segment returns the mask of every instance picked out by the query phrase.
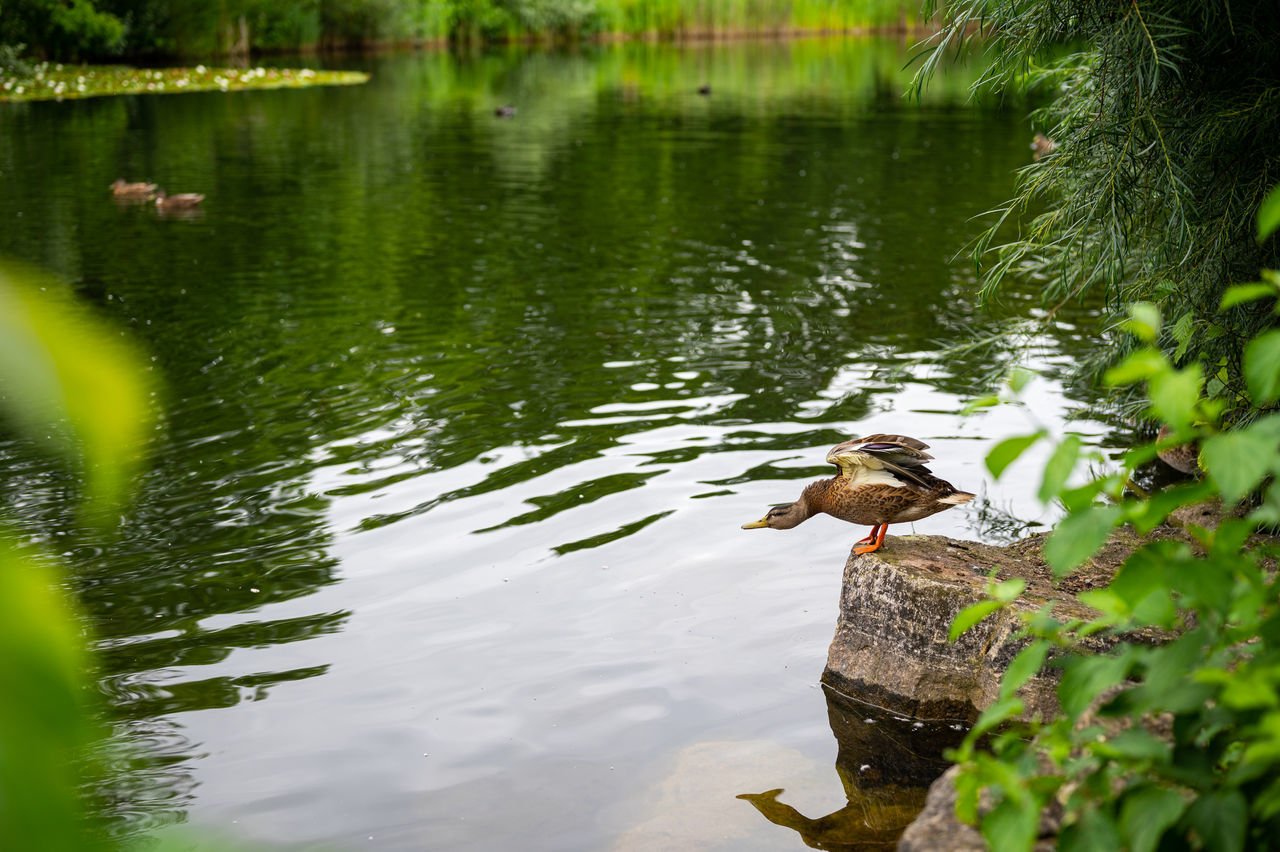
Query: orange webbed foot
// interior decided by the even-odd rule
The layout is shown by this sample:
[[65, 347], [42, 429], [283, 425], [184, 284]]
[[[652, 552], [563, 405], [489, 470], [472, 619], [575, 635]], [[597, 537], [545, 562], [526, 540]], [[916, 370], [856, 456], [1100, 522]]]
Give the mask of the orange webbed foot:
[[[860, 555], [873, 552], [877, 550], [882, 546], [887, 530], [887, 524], [883, 524], [873, 529], [872, 534], [875, 540], [865, 539], [857, 544], [853, 549], [853, 554]], [[867, 544], [862, 543], [870, 541], [871, 542]]]

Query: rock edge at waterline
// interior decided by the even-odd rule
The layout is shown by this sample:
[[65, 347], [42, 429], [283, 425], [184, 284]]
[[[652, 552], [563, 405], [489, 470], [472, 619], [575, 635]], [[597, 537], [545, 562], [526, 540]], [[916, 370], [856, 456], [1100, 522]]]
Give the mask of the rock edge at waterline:
[[[1052, 603], [1059, 619], [1097, 615], [1075, 598], [1080, 591], [1105, 586], [1140, 539], [1131, 530], [1118, 530], [1098, 555], [1054, 588], [1052, 573], [1039, 553], [1045, 536], [1037, 535], [1003, 547], [934, 536], [893, 537], [877, 552], [850, 556], [844, 569], [839, 616], [822, 680], [835, 690], [859, 700], [922, 719], [951, 719], [971, 722], [997, 698], [1001, 675], [1026, 641], [1012, 638], [1020, 626], [1019, 614]], [[952, 620], [961, 609], [986, 598], [985, 591], [993, 567], [998, 581], [1019, 577], [1027, 582], [1026, 591], [1011, 607], [991, 615], [953, 643], [947, 639]], [[1058, 710], [1056, 669], [1034, 677], [1020, 692], [1028, 716], [1052, 717]], [[1129, 639], [1157, 640], [1153, 635], [1132, 634]], [[1100, 651], [1116, 640], [1097, 639]]]

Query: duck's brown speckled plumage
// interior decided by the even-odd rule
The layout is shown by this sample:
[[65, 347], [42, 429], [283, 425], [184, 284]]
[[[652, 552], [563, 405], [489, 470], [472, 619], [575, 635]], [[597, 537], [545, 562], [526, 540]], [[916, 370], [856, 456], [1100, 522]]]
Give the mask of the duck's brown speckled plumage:
[[837, 445], [828, 453], [827, 460], [837, 466], [841, 475], [809, 484], [795, 503], [773, 508], [762, 520], [747, 525], [743, 528], [791, 528], [816, 514], [824, 513], [851, 523], [873, 526], [871, 535], [859, 542], [855, 552], [871, 552], [881, 545], [888, 524], [915, 521], [971, 500], [974, 495], [957, 489], [948, 482], [933, 475], [923, 463], [933, 458], [923, 451], [929, 446], [910, 437], [888, 434], [876, 434]]

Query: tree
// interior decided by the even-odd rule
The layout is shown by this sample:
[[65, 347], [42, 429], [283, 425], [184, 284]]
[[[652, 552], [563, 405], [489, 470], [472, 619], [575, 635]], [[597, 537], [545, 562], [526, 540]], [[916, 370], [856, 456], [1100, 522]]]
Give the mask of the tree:
[[1242, 368], [1245, 343], [1278, 320], [1265, 306], [1249, 302], [1220, 314], [1221, 295], [1230, 284], [1254, 277], [1260, 267], [1280, 267], [1276, 237], [1259, 244], [1251, 223], [1268, 189], [1280, 179], [1280, 16], [1272, 4], [1235, 0], [927, 0], [926, 13], [940, 12], [945, 24], [922, 68], [919, 83], [931, 76], [945, 55], [975, 37], [983, 37], [992, 64], [976, 89], [1023, 85], [1053, 97], [1032, 119], [1056, 144], [1054, 152], [1021, 171], [1013, 198], [994, 212], [995, 223], [974, 242], [975, 259], [983, 269], [983, 297], [996, 298], [1007, 275], [1031, 276], [1043, 283], [1043, 299], [1049, 314], [1068, 301], [1101, 294], [1113, 347], [1081, 372], [1093, 378], [1133, 349], [1132, 339], [1116, 332], [1134, 302], [1151, 301], [1170, 322], [1159, 344], [1178, 366], [1199, 361], [1208, 379], [1208, 394], [1226, 399], [1230, 421], [1250, 421], [1267, 405], [1251, 398]]
[[119, 18], [96, 8], [91, 0], [4, 0], [0, 4], [0, 44], [26, 44], [37, 56], [59, 60], [69, 60], [105, 56], [118, 52], [124, 37], [124, 24]]

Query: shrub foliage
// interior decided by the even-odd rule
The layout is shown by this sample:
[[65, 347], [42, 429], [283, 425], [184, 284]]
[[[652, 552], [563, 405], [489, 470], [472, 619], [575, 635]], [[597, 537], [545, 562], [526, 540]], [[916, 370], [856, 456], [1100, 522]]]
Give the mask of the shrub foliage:
[[[1228, 508], [1253, 495], [1246, 510], [1210, 529], [1188, 526], [1190, 540], [1156, 538], [1133, 552], [1107, 587], [1079, 595], [1100, 614], [1092, 620], [1060, 621], [1048, 609], [1024, 618], [1026, 645], [1003, 676], [999, 700], [984, 713], [954, 757], [962, 766], [957, 814], [978, 825], [994, 850], [1030, 850], [1040, 832], [1042, 813], [1062, 811], [1062, 850], [1236, 850], [1272, 847], [1280, 833], [1280, 577], [1275, 570], [1280, 541], [1270, 535], [1280, 523], [1280, 413], [1265, 413], [1229, 431], [1221, 430], [1225, 402], [1201, 393], [1204, 376], [1198, 362], [1179, 368], [1155, 344], [1162, 339], [1160, 313], [1152, 303], [1137, 303], [1124, 326], [1138, 347], [1107, 374], [1108, 381], [1119, 386], [1144, 385], [1148, 413], [1172, 427], [1165, 442], [1133, 449], [1116, 473], [1071, 487], [1071, 471], [1083, 460], [1077, 440], [1062, 441], [1045, 470], [1042, 496], [1063, 501], [1069, 512], [1045, 543], [1044, 555], [1058, 576], [1065, 576], [1092, 556], [1120, 523], [1149, 534], [1177, 507], [1216, 497]], [[1159, 448], [1197, 441], [1204, 478], [1155, 495], [1133, 496], [1126, 487], [1136, 466], [1152, 461]], [[1264, 409], [1280, 400], [1280, 330], [1267, 330], [1243, 345], [1242, 372], [1251, 400]], [[1059, 693], [1063, 713], [1057, 719], [1013, 722], [1024, 711], [1017, 690], [1047, 664], [1062, 669]], [[1228, 311], [1243, 303], [1273, 311], [1280, 284], [1272, 273], [1266, 281], [1229, 288], [1223, 301]], [[953, 626], [953, 636], [1010, 602], [1008, 591], [993, 586], [991, 599], [959, 613]], [[999, 444], [987, 462], [997, 476], [1016, 454], [1044, 436]], [[1107, 655], [1081, 651], [1086, 636], [1113, 633], [1121, 639]], [[1280, 192], [1273, 192], [1260, 220], [1261, 236], [1274, 229]], [[1140, 628], [1166, 638], [1154, 643], [1122, 640]], [[979, 748], [980, 738], [998, 728], [988, 751]]]

